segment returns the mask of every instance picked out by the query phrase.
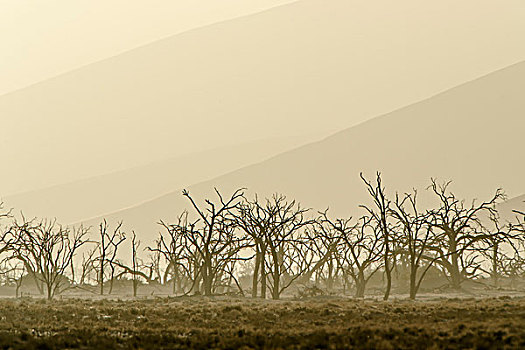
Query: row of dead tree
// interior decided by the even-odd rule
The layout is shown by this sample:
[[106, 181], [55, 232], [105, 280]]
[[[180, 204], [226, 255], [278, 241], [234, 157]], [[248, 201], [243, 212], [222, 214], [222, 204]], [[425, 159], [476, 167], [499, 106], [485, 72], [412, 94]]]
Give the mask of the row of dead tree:
[[[279, 194], [262, 200], [256, 195], [250, 199], [241, 188], [226, 198], [216, 189], [216, 200], [207, 200], [201, 205], [186, 191], [182, 191], [194, 210], [183, 212], [174, 223], [159, 222], [163, 229], [154, 244], [141, 251], [136, 232], [126, 235], [121, 222], [111, 229], [105, 220], [99, 225], [96, 239], [90, 238], [90, 228], [61, 226], [54, 220], [16, 218], [5, 209], [0, 216], [5, 228], [0, 240], [1, 270], [4, 283], [16, 283], [18, 292], [23, 276], [33, 279], [40, 292], [50, 299], [69, 288], [82, 288], [92, 291], [95, 285], [101, 295], [113, 293], [113, 283], [125, 277], [131, 280], [135, 297], [140, 284], [163, 285], [171, 284], [173, 295], [196, 294], [213, 295], [234, 289], [243, 295], [249, 290], [252, 297], [279, 299], [290, 286], [316, 285], [330, 291], [339, 285], [353, 288], [356, 297], [363, 297], [368, 283], [373, 276], [382, 274], [384, 282], [384, 300], [390, 297], [392, 285], [392, 272], [402, 264], [408, 273], [409, 296], [414, 300], [430, 268], [438, 269], [447, 279], [452, 288], [460, 289], [464, 281], [484, 276], [496, 287], [502, 278], [523, 276], [525, 267], [525, 213], [516, 212], [515, 221], [501, 222], [495, 205], [506, 198], [500, 189], [487, 201], [466, 203], [449, 190], [450, 183], [439, 184], [433, 178], [428, 189], [440, 203], [434, 208], [423, 210], [419, 208], [417, 191], [388, 198], [379, 172], [375, 179], [371, 181], [360, 175], [374, 204], [361, 207], [365, 214], [359, 218], [332, 218], [328, 210], [316, 213]], [[119, 257], [125, 241], [131, 242], [131, 257], [127, 264]], [[148, 261], [138, 257], [144, 251], [149, 252]]]

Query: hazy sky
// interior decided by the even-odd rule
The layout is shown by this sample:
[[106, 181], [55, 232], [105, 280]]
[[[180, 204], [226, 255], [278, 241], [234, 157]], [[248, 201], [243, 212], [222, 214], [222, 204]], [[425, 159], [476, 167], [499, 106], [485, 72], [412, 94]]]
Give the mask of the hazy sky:
[[141, 45], [193, 28], [259, 11], [294, 1], [290, 0], [155, 0], [151, 1], [135, 0], [0, 0], [0, 95], [68, 71], [83, 65], [109, 57]]

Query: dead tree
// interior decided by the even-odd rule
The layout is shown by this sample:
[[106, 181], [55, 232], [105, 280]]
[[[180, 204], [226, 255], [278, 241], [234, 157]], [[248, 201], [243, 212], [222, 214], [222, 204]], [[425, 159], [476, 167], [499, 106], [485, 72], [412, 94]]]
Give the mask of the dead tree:
[[115, 271], [115, 262], [119, 245], [123, 243], [126, 239], [125, 235], [121, 230], [123, 223], [119, 222], [113, 230], [109, 231], [106, 219], [105, 218], [99, 226], [100, 241], [98, 245], [99, 256], [98, 257], [98, 280], [100, 287], [100, 295], [104, 295], [104, 284], [106, 277], [106, 267], [109, 267], [110, 271], [109, 279], [111, 284], [113, 280]]
[[[410, 299], [414, 300], [424, 278], [436, 259], [430, 255], [430, 248], [433, 244], [433, 237], [432, 228], [427, 223], [427, 218], [425, 213], [421, 213], [417, 206], [417, 191], [415, 190], [410, 194], [406, 194], [401, 198], [396, 193], [396, 198], [394, 206], [391, 210], [391, 215], [399, 222], [400, 232], [399, 238], [401, 246], [398, 252], [407, 258], [409, 267], [409, 295]], [[424, 265], [423, 272], [417, 274]]]
[[[157, 252], [163, 256], [167, 264], [163, 279], [167, 282], [170, 274], [173, 287], [172, 290], [174, 296], [184, 291], [182, 285], [184, 276], [192, 281], [192, 266], [200, 265], [200, 260], [194, 255], [190, 249], [191, 244], [188, 241], [188, 237], [194, 234], [196, 222], [190, 222], [188, 219], [188, 214], [185, 210], [178, 218], [178, 221], [174, 224], [168, 224], [162, 221], [159, 223], [164, 229], [165, 234], [161, 232], [153, 247], [147, 247], [151, 252]], [[197, 258], [198, 261], [193, 261]]]
[[501, 277], [512, 274], [512, 262], [513, 258], [510, 254], [517, 252], [515, 243], [519, 238], [519, 234], [515, 234], [515, 230], [511, 223], [502, 223], [498, 213], [494, 212], [490, 216], [489, 222], [490, 226], [481, 228], [485, 231], [486, 238], [476, 243], [475, 248], [489, 263], [488, 269], [481, 265], [479, 269], [489, 275], [494, 288], [498, 288]]
[[341, 256], [345, 281], [350, 277], [356, 286], [355, 297], [359, 298], [363, 298], [365, 294], [366, 285], [376, 272], [382, 268], [384, 244], [382, 233], [377, 225], [372, 224], [372, 217], [364, 216], [355, 224], [351, 224], [352, 218], [331, 220], [326, 216], [323, 217], [324, 221], [340, 234], [343, 243], [340, 247], [339, 255]]
[[80, 271], [78, 280], [78, 284], [81, 286], [93, 281], [98, 282], [99, 278], [97, 262], [98, 246], [95, 246], [94, 248], [82, 254], [82, 260], [80, 264]]
[[271, 209], [273, 208], [267, 199], [266, 204], [260, 202], [257, 194], [252, 201], [244, 197], [242, 202], [238, 205], [237, 210], [232, 213], [237, 226], [243, 230], [247, 236], [251, 238], [255, 255], [255, 261], [252, 279], [252, 298], [258, 297], [259, 280], [261, 284], [261, 298], [266, 299], [267, 283], [266, 261], [267, 251], [267, 237], [269, 233], [274, 227], [274, 225], [277, 220], [276, 215], [276, 211]]
[[35, 220], [28, 221], [24, 219], [20, 224], [16, 220], [11, 231], [10, 230], [11, 238], [10, 250], [15, 258], [20, 260], [24, 264], [27, 271], [34, 277], [36, 281], [40, 281], [45, 287], [46, 295], [49, 300], [67, 288], [71, 281], [66, 277], [66, 273], [73, 263], [73, 260], [79, 248], [87, 242], [86, 238], [88, 230], [82, 227], [76, 228], [68, 228], [57, 224], [55, 220], [49, 221], [44, 220], [39, 222]]
[[494, 206], [500, 200], [505, 198], [503, 191], [499, 188], [492, 198], [479, 204], [473, 201], [470, 205], [466, 205], [464, 200], [458, 199], [455, 194], [449, 191], [450, 181], [440, 185], [432, 178], [429, 188], [439, 201], [441, 207], [428, 211], [427, 223], [432, 229], [435, 235], [435, 243], [431, 249], [440, 257], [435, 261], [445, 272], [453, 289], [460, 289], [464, 279], [470, 276], [474, 276], [480, 267], [478, 260], [479, 255], [475, 248], [476, 244], [485, 240], [492, 234], [485, 233], [479, 215], [492, 215], [496, 213]]
[[257, 296], [258, 285], [260, 281], [261, 298], [265, 298], [268, 289], [273, 299], [279, 299], [282, 292], [298, 279], [305, 276], [306, 272], [314, 266], [314, 272], [318, 264], [309, 264], [312, 260], [311, 250], [305, 249], [309, 242], [299, 235], [301, 230], [312, 224], [313, 220], [307, 220], [304, 215], [310, 210], [301, 208], [295, 201], [287, 202], [285, 195], [275, 194], [261, 203], [256, 195], [254, 200], [250, 201], [245, 198], [234, 213], [234, 218], [237, 226], [242, 229], [253, 242], [252, 246], [255, 252], [255, 264], [252, 282], [252, 298]]
[[514, 283], [517, 277], [525, 275], [525, 215], [519, 212], [515, 212], [519, 215], [524, 215], [521, 217], [516, 217], [516, 222], [510, 224], [511, 236], [510, 244], [512, 248], [513, 254], [506, 262], [505, 266], [504, 271], [506, 271], [512, 282]]
[[0, 255], [9, 250], [12, 237], [10, 234], [10, 228], [11, 230], [10, 224], [3, 226], [3, 222], [9, 220], [13, 218], [11, 214], [13, 210], [5, 210], [3, 202], [0, 202]]
[[163, 275], [161, 272], [161, 262], [162, 256], [160, 252], [156, 251], [149, 252], [148, 258], [143, 267], [150, 283], [163, 284]]
[[[320, 217], [315, 221], [311, 228], [306, 230], [306, 237], [311, 244], [307, 245], [316, 257], [316, 263], [303, 275], [302, 280], [309, 281], [313, 274], [316, 274], [317, 278], [321, 277], [324, 281], [327, 289], [332, 290], [337, 279], [339, 271], [343, 269], [343, 265], [339, 253], [343, 238], [341, 230], [335, 229], [334, 224], [328, 217], [328, 210], [319, 213]], [[345, 225], [351, 221], [351, 218], [347, 220], [335, 220], [339, 223], [344, 221]]]
[[129, 266], [117, 260], [113, 262], [114, 265], [122, 270], [119, 274], [119, 277], [125, 275], [130, 275], [131, 277], [133, 297], [136, 297], [138, 292], [138, 288], [141, 283], [141, 278], [147, 282], [151, 284], [154, 280], [153, 273], [154, 275], [154, 268], [150, 265], [145, 264], [138, 254], [140, 247], [142, 241], [138, 240], [135, 231], [132, 231], [131, 242], [131, 263]]
[[[12, 228], [10, 225], [4, 226], [4, 221], [7, 221], [13, 218], [11, 214], [12, 210], [5, 210], [3, 202], [0, 202], [0, 272], [0, 276], [6, 283], [19, 282], [13, 277], [19, 269], [19, 261], [13, 262], [13, 257], [10, 251], [8, 250], [12, 249], [12, 241], [14, 237], [11, 233]], [[16, 294], [18, 298], [19, 285], [17, 285]], [[7, 255], [3, 254], [7, 252]]]
[[15, 285], [15, 295], [17, 299], [20, 295], [20, 289], [22, 285], [24, 276], [26, 271], [25, 270], [24, 264], [17, 260], [15, 260], [8, 256], [0, 262], [0, 279], [3, 285]]
[[142, 261], [139, 257], [138, 254], [141, 243], [137, 238], [135, 231], [132, 231], [131, 242], [131, 263], [129, 266], [117, 260], [115, 260], [113, 264], [121, 269], [121, 272], [117, 275], [120, 277], [127, 274], [131, 276], [133, 297], [137, 297], [138, 287], [140, 284], [140, 276], [148, 282], [152, 282], [151, 275], [144, 272], [143, 269], [145, 266]]
[[205, 200], [206, 208], [199, 207], [187, 190], [183, 190], [183, 195], [188, 198], [200, 220], [201, 226], [192, 232], [187, 234], [188, 241], [193, 247], [201, 258], [201, 263], [199, 274], [202, 279], [204, 295], [208, 296], [214, 294], [216, 286], [220, 283], [221, 278], [225, 271], [225, 266], [239, 259], [238, 253], [242, 250], [244, 246], [243, 242], [245, 238], [236, 236], [235, 224], [231, 217], [231, 213], [237, 206], [243, 195], [245, 189], [238, 189], [228, 198], [225, 200], [218, 190], [214, 189], [218, 198], [218, 202], [213, 202], [208, 199]]
[[273, 299], [275, 300], [279, 299], [282, 293], [297, 279], [308, 270], [309, 266], [305, 266], [304, 261], [304, 255], [301, 251], [301, 245], [302, 243], [300, 235], [303, 229], [312, 224], [312, 220], [305, 218], [310, 209], [303, 209], [296, 201], [287, 202], [285, 195], [274, 195], [271, 200], [267, 200], [267, 209], [273, 218], [270, 227], [265, 236], [267, 251], [265, 262], [270, 291]]
[[395, 243], [394, 232], [389, 223], [389, 219], [391, 216], [391, 202], [386, 196], [385, 189], [382, 184], [381, 172], [377, 172], [375, 185], [364, 177], [361, 172], [360, 176], [367, 188], [368, 192], [372, 199], [374, 204], [373, 207], [369, 207], [362, 205], [361, 207], [366, 210], [377, 226], [382, 236], [383, 244], [383, 264], [386, 280], [386, 286], [383, 300], [388, 300], [390, 295], [392, 284], [392, 272], [395, 265], [395, 249], [392, 248]]
[[136, 297], [137, 295], [137, 291], [139, 282], [138, 277], [138, 273], [137, 273], [139, 265], [137, 253], [138, 249], [140, 245], [140, 241], [137, 240], [135, 231], [132, 231], [132, 238], [131, 242], [132, 254], [132, 268], [131, 272], [132, 276], [133, 296]]

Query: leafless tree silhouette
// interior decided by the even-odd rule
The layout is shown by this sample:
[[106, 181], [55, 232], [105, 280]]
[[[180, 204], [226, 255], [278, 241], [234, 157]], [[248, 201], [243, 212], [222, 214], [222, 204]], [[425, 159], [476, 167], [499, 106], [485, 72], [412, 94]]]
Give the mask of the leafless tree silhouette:
[[261, 298], [266, 298], [267, 284], [266, 259], [267, 251], [267, 240], [266, 238], [273, 227], [273, 223], [277, 220], [275, 211], [270, 210], [269, 202], [266, 206], [260, 202], [257, 194], [252, 202], [245, 197], [239, 204], [236, 211], [232, 213], [237, 226], [244, 231], [247, 236], [251, 238], [255, 254], [255, 262], [252, 279], [252, 297], [256, 298], [258, 296], [259, 280], [261, 283]]
[[266, 269], [268, 272], [268, 282], [271, 295], [273, 299], [279, 299], [283, 291], [287, 288], [306, 271], [310, 268], [302, 264], [304, 256], [301, 251], [301, 245], [300, 234], [302, 230], [313, 223], [313, 221], [305, 217], [309, 210], [303, 208], [294, 201], [288, 202], [284, 195], [274, 195], [271, 199], [267, 201], [266, 208], [273, 218], [270, 229], [266, 233], [267, 258], [265, 259]]
[[306, 243], [305, 247], [307, 251], [308, 249], [316, 262], [306, 271], [301, 279], [307, 283], [315, 273], [317, 285], [322, 278], [325, 286], [329, 291], [333, 289], [339, 272], [344, 268], [339, 253], [343, 238], [341, 232], [333, 227], [333, 223], [328, 218], [328, 209], [323, 212], [319, 212], [320, 215], [305, 231], [307, 245]]
[[0, 255], [5, 252], [9, 249], [11, 235], [9, 233], [11, 227], [11, 223], [8, 223], [7, 226], [4, 226], [4, 221], [9, 221], [13, 218], [11, 214], [12, 214], [12, 210], [4, 210], [4, 203], [0, 201]]
[[163, 256], [167, 264], [164, 274], [163, 280], [168, 281], [170, 274], [172, 283], [172, 292], [176, 295], [183, 291], [183, 280], [186, 275], [191, 281], [192, 272], [191, 266], [199, 265], [201, 263], [193, 261], [192, 257], [194, 256], [189, 249], [189, 244], [188, 240], [190, 235], [194, 233], [196, 223], [189, 222], [188, 217], [188, 212], [184, 211], [178, 218], [178, 221], [174, 224], [168, 224], [163, 221], [159, 223], [164, 229], [165, 234], [161, 232], [154, 247], [147, 247], [151, 252], [157, 252]]
[[139, 266], [138, 256], [137, 252], [140, 245], [140, 241], [138, 240], [137, 239], [135, 231], [132, 231], [131, 245], [132, 251], [132, 253], [131, 272], [132, 276], [133, 296], [136, 297], [137, 295], [138, 286], [139, 282], [138, 277], [138, 273], [137, 273]]
[[361, 172], [360, 176], [367, 188], [368, 192], [373, 200], [374, 206], [370, 207], [362, 205], [361, 207], [367, 211], [375, 224], [379, 229], [382, 236], [383, 244], [383, 262], [386, 281], [384, 300], [388, 300], [390, 295], [392, 284], [392, 272], [395, 266], [395, 256], [396, 250], [392, 248], [396, 241], [394, 236], [395, 232], [388, 221], [391, 216], [391, 201], [387, 198], [385, 189], [382, 183], [381, 173], [379, 171], [376, 175], [376, 180], [374, 184], [366, 179]]
[[80, 271], [78, 279], [78, 283], [81, 287], [86, 284], [92, 280], [99, 281], [99, 276], [97, 262], [98, 245], [82, 254], [82, 260], [80, 264]]
[[[442, 271], [452, 288], [459, 289], [466, 279], [491, 281], [492, 287], [499, 287], [503, 278], [514, 280], [525, 273], [525, 214], [516, 210], [516, 222], [502, 222], [495, 205], [506, 197], [500, 189], [487, 201], [468, 205], [449, 190], [450, 182], [439, 184], [433, 178], [427, 191], [438, 200], [438, 206], [422, 211], [418, 206], [418, 191], [396, 195], [393, 201], [388, 198], [379, 172], [373, 182], [360, 175], [373, 202], [371, 206], [360, 205], [367, 212], [359, 219], [330, 217], [327, 210], [314, 217], [309, 210], [280, 193], [262, 200], [256, 195], [250, 200], [244, 194], [244, 189], [238, 189], [226, 198], [215, 188], [216, 200], [207, 199], [200, 206], [187, 191], [183, 191], [193, 210], [183, 212], [174, 223], [159, 222], [163, 229], [153, 245], [144, 249], [150, 252], [146, 260], [141, 259], [140, 241], [134, 231], [131, 237], [131, 264], [120, 261], [117, 255], [126, 239], [121, 222], [111, 229], [105, 219], [99, 226], [97, 242], [87, 240], [88, 229], [63, 227], [54, 220], [16, 219], [0, 205], [0, 224], [5, 223], [0, 233], [0, 282], [17, 284], [18, 296], [23, 274], [33, 279], [38, 289], [50, 299], [71, 286], [103, 295], [109, 280], [109, 295], [113, 290], [113, 282], [123, 276], [130, 276], [135, 297], [142, 282], [156, 288], [171, 282], [173, 295], [196, 293], [211, 295], [238, 291], [242, 296], [250, 283], [252, 297], [280, 299], [285, 291], [296, 290], [300, 297], [328, 292], [336, 292], [337, 288], [355, 287], [355, 297], [363, 298], [371, 278], [380, 272], [384, 275], [384, 300], [388, 300], [393, 289], [400, 286], [392, 280], [406, 270], [410, 298], [415, 299], [429, 270]], [[86, 243], [96, 243], [93, 248], [80, 250]], [[81, 262], [74, 258], [78, 252], [83, 252]]]
[[234, 221], [230, 213], [236, 208], [244, 193], [244, 189], [237, 189], [229, 198], [225, 199], [217, 189], [215, 191], [219, 201], [216, 203], [208, 199], [205, 200], [206, 207], [202, 208], [197, 204], [188, 191], [184, 190], [183, 195], [188, 198], [200, 220], [201, 225], [199, 229], [195, 228], [192, 232], [187, 232], [188, 241], [202, 259], [199, 273], [203, 282], [203, 290], [205, 295], [213, 295], [216, 287], [221, 283], [221, 278], [225, 273], [229, 275], [227, 265], [231, 264], [240, 259], [239, 252], [244, 248], [246, 243], [244, 237], [237, 237], [236, 232], [235, 219]]
[[[434, 256], [430, 256], [429, 248], [433, 246], [434, 242], [434, 237], [431, 226], [427, 222], [427, 214], [420, 212], [417, 205], [417, 192], [415, 189], [411, 194], [405, 194], [402, 198], [396, 193], [396, 200], [390, 214], [399, 222], [400, 232], [398, 236], [400, 247], [397, 253], [407, 257], [409, 265], [409, 295], [410, 299], [415, 299], [417, 293], [426, 274], [436, 259]], [[421, 273], [417, 274], [425, 261], [426, 265]]]
[[5, 257], [0, 263], [0, 275], [1, 281], [5, 284], [15, 284], [15, 295], [17, 299], [20, 295], [20, 289], [22, 285], [23, 281], [23, 277], [26, 271], [23, 263], [18, 260], [12, 259], [9, 257]]
[[371, 224], [372, 220], [370, 217], [364, 216], [356, 224], [352, 224], [352, 218], [335, 220], [329, 219], [325, 211], [322, 217], [323, 222], [327, 224], [333, 231], [338, 232], [343, 243], [340, 247], [339, 255], [340, 255], [342, 262], [344, 277], [346, 280], [350, 276], [354, 283], [356, 288], [355, 296], [359, 298], [364, 297], [367, 283], [378, 270], [382, 267], [383, 245], [382, 234], [377, 226]]
[[26, 269], [35, 279], [35, 281], [40, 281], [45, 287], [46, 294], [48, 299], [52, 299], [56, 294], [60, 294], [70, 284], [70, 280], [67, 278], [66, 273], [72, 266], [74, 257], [79, 248], [87, 242], [86, 238], [88, 230], [82, 227], [76, 228], [70, 228], [64, 227], [56, 223], [56, 220], [46, 221], [27, 220], [23, 217], [21, 222], [15, 221], [10, 232], [10, 241], [9, 248], [15, 258], [21, 261], [24, 265]]
[[464, 201], [457, 198], [455, 194], [449, 191], [450, 182], [439, 185], [433, 178], [429, 188], [440, 202], [440, 207], [429, 211], [427, 217], [427, 223], [436, 235], [435, 240], [436, 244], [432, 246], [432, 250], [441, 257], [435, 261], [447, 272], [452, 288], [459, 289], [464, 278], [474, 275], [479, 268], [478, 255], [475, 251], [475, 244], [486, 240], [491, 234], [484, 232], [480, 217], [483, 214], [487, 215], [496, 214], [495, 203], [505, 198], [503, 191], [498, 189], [493, 197], [487, 201], [477, 204], [474, 200], [470, 205], [466, 205]]
[[488, 261], [489, 268], [487, 270], [481, 263], [480, 269], [485, 272], [491, 277], [494, 287], [498, 288], [501, 277], [511, 274], [512, 266], [512, 257], [509, 255], [516, 251], [514, 241], [518, 238], [515, 234], [512, 224], [508, 223], [502, 222], [498, 213], [495, 211], [490, 214], [489, 220], [484, 220], [489, 222], [490, 226], [485, 225], [483, 229], [486, 235], [486, 238], [477, 242], [476, 247], [482, 257]]
[[118, 248], [126, 239], [125, 235], [122, 231], [123, 222], [119, 222], [113, 230], [109, 231], [107, 222], [105, 218], [99, 226], [100, 243], [98, 241], [98, 249], [99, 255], [96, 259], [98, 263], [98, 281], [100, 288], [100, 295], [104, 295], [104, 283], [106, 279], [106, 267], [110, 268], [109, 280], [111, 285], [110, 292], [111, 294], [113, 282], [115, 275], [116, 263]]

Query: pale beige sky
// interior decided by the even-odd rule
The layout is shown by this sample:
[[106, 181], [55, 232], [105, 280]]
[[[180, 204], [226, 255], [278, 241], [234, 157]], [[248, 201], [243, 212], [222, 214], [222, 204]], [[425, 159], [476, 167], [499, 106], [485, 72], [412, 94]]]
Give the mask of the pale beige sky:
[[294, 1], [291, 0], [98, 0], [0, 0], [0, 95], [24, 87], [82, 66], [120, 53], [167, 36], [216, 22], [256, 12]]

